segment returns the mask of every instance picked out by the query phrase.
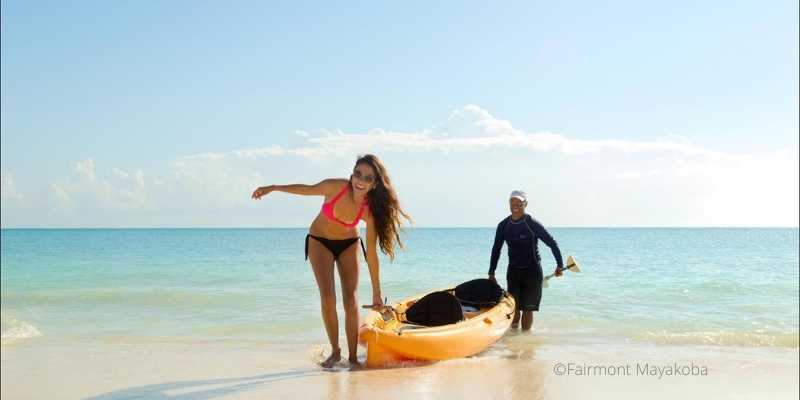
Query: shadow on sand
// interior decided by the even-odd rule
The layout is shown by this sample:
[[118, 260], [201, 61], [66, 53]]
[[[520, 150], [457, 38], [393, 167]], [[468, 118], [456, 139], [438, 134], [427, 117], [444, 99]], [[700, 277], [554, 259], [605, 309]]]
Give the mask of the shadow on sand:
[[86, 400], [108, 400], [141, 399], [200, 400], [216, 398], [222, 396], [227, 396], [255, 389], [271, 382], [294, 379], [346, 371], [334, 369], [330, 370], [324, 370], [317, 368], [296, 370], [244, 377], [201, 380], [192, 380], [161, 383], [124, 389], [86, 398]]
[[[331, 369], [323, 369], [318, 367], [292, 370], [242, 377], [177, 381], [154, 384], [122, 389], [86, 398], [84, 400], [123, 400], [136, 399], [175, 400], [201, 400], [218, 398], [266, 388], [270, 383], [345, 372], [349, 374], [393, 370], [401, 371], [427, 367], [437, 363], [430, 361], [417, 361], [407, 360], [383, 367], [358, 369], [352, 370], [343, 365], [338, 365]], [[512, 340], [490, 350], [491, 355], [501, 359], [520, 360], [535, 360], [536, 347], [522, 335], [511, 334]], [[525, 373], [516, 382], [511, 389], [512, 398], [518, 398], [517, 394], [521, 394], [523, 398], [540, 398], [533, 389], [541, 389], [541, 380], [531, 379], [531, 371], [526, 369]], [[525, 387], [516, 387], [520, 383], [527, 383], [532, 385], [521, 384]], [[334, 388], [332, 393], [338, 391]], [[339, 382], [335, 379], [332, 383]]]

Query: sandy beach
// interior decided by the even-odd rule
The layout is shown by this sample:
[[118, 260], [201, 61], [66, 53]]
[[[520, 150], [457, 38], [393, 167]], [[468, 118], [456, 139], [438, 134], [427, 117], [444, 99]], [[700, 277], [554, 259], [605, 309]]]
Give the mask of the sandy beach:
[[[239, 341], [178, 343], [167, 338], [136, 343], [123, 339], [92, 343], [39, 343], [2, 349], [2, 399], [78, 398], [100, 400], [143, 399], [288, 399], [402, 399], [481, 398], [500, 399], [637, 398], [682, 399], [733, 398], [796, 399], [798, 395], [798, 350], [789, 348], [747, 348], [708, 346], [661, 346], [646, 344], [564, 344], [544, 342], [534, 335], [512, 332], [488, 350], [475, 357], [428, 364], [408, 365], [385, 369], [350, 371], [344, 363], [325, 371], [314, 364], [322, 357], [323, 345], [283, 347], [260, 341], [245, 342]], [[685, 371], [670, 375], [666, 370], [676, 365]]]

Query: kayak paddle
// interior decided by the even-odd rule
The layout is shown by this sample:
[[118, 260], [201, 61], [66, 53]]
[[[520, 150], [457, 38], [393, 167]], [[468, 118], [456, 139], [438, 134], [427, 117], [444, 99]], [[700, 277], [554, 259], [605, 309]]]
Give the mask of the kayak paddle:
[[[566, 270], [577, 273], [582, 272], [571, 254], [567, 259], [567, 265], [558, 269], [559, 272], [562, 272]], [[555, 272], [545, 277], [542, 283], [542, 288], [548, 287], [548, 280], [555, 276]]]

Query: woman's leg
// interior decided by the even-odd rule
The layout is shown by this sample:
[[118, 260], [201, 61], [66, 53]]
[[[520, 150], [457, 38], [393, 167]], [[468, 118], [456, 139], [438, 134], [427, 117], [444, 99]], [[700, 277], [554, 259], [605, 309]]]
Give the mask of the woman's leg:
[[357, 355], [359, 316], [359, 310], [357, 302], [357, 293], [359, 269], [358, 258], [359, 245], [355, 243], [342, 252], [337, 261], [342, 291], [343, 305], [345, 316], [345, 328], [348, 345], [348, 358], [351, 364], [358, 364]]
[[330, 357], [320, 364], [327, 369], [331, 367], [341, 358], [338, 340], [338, 318], [336, 308], [336, 298], [333, 268], [334, 261], [332, 253], [315, 239], [311, 238], [308, 242], [308, 257], [312, 267], [318, 287], [320, 296], [320, 303], [323, 322], [331, 345], [332, 351]]

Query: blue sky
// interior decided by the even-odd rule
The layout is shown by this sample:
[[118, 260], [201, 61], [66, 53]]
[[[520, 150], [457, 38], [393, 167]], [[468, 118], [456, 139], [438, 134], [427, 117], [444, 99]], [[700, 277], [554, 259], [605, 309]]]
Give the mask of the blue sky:
[[346, 176], [357, 153], [374, 152], [386, 160], [404, 203], [420, 226], [491, 226], [506, 213], [505, 196], [516, 187], [532, 193], [530, 212], [552, 226], [796, 226], [798, 222], [798, 2], [570, 2], [505, 2], [491, 5], [484, 2], [368, 2], [333, 5], [327, 2], [70, 2], [7, 1], [2, 3], [2, 148], [2, 226], [306, 226], [317, 211], [319, 200], [280, 195], [255, 205], [248, 197], [255, 184], [313, 182], [329, 176]]

